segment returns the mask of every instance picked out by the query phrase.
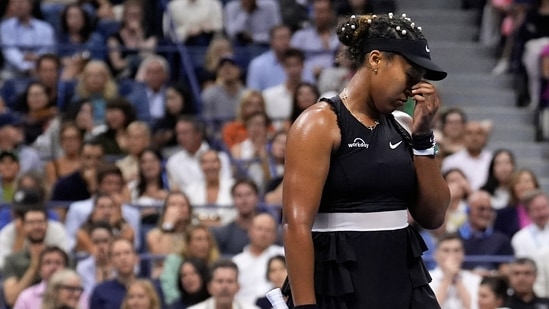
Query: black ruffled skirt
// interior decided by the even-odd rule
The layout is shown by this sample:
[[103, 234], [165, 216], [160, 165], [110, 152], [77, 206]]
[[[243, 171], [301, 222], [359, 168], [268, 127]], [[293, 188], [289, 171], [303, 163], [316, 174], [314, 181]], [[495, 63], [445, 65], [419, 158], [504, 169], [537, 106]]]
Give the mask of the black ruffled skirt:
[[440, 309], [433, 292], [429, 286], [431, 278], [422, 261], [422, 252], [427, 249], [420, 235], [411, 226], [403, 229], [387, 231], [357, 232], [313, 232], [313, 238], [315, 249], [315, 285], [317, 304], [323, 309]]

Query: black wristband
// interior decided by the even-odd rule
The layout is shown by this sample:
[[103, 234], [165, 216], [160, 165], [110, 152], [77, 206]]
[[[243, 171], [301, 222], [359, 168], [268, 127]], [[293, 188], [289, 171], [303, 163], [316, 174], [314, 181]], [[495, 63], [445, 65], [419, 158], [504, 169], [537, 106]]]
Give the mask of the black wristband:
[[303, 305], [295, 306], [294, 309], [320, 309], [320, 307], [316, 304], [309, 304], [307, 305]]
[[423, 150], [428, 149], [434, 146], [434, 134], [432, 130], [431, 132], [422, 134], [412, 134], [412, 147], [417, 150]]

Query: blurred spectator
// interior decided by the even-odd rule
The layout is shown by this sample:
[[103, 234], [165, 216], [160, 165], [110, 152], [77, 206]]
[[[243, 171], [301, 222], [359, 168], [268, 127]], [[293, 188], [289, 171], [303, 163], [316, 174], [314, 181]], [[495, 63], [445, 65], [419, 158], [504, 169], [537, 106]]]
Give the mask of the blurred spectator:
[[232, 56], [226, 56], [220, 59], [217, 70], [217, 83], [203, 90], [201, 96], [203, 103], [203, 109], [202, 114], [208, 121], [213, 121], [216, 125], [225, 121], [234, 119], [237, 106], [246, 88], [243, 84], [241, 78], [241, 69]]
[[272, 205], [282, 205], [282, 195], [283, 187], [282, 182], [284, 171], [284, 166], [286, 149], [287, 131], [277, 131], [271, 139], [269, 157], [269, 168], [271, 177], [271, 181], [266, 186], [264, 190], [265, 192], [265, 203]]
[[497, 215], [494, 224], [494, 229], [502, 232], [510, 238], [512, 238], [516, 232], [531, 223], [531, 221], [527, 214], [526, 208], [524, 202], [525, 193], [540, 188], [539, 182], [534, 172], [527, 169], [521, 169], [514, 173], [510, 183], [511, 196], [510, 198], [509, 205], [497, 211]]
[[114, 201], [108, 194], [99, 193], [94, 196], [94, 203], [92, 211], [85, 222], [80, 227], [76, 234], [76, 243], [74, 248], [74, 252], [79, 253], [84, 253], [92, 254], [95, 248], [91, 238], [91, 230], [94, 225], [100, 222], [108, 222], [112, 229], [113, 233], [115, 239], [123, 238], [133, 242], [136, 232], [128, 225], [126, 221], [117, 210]]
[[33, 3], [31, 0], [10, 0], [14, 16], [3, 21], [0, 25], [0, 32], [2, 35], [0, 38], [0, 43], [6, 63], [1, 75], [5, 79], [24, 75], [28, 75], [35, 69], [35, 62], [39, 55], [49, 52], [54, 49], [55, 40], [53, 28], [48, 24], [32, 17]]
[[182, 263], [179, 269], [178, 287], [181, 294], [181, 297], [172, 304], [171, 309], [184, 309], [206, 300], [211, 296], [208, 290], [208, 284], [210, 280], [209, 266], [199, 259], [190, 258]]
[[106, 155], [122, 156], [127, 152], [128, 139], [127, 129], [129, 124], [136, 120], [135, 108], [123, 97], [118, 97], [108, 101], [106, 106], [105, 121], [106, 128], [104, 132], [100, 133], [94, 138], [98, 143], [102, 145]]
[[[512, 256], [514, 253], [509, 238], [500, 232], [494, 231], [491, 226], [495, 213], [491, 203], [490, 195], [484, 191], [476, 191], [471, 194], [468, 199], [469, 208], [467, 214], [467, 222], [460, 227], [458, 232], [463, 241], [465, 255], [470, 256]], [[464, 262], [462, 266], [465, 269], [474, 271], [480, 275], [484, 275], [492, 271], [503, 270], [504, 263], [488, 262]]]
[[534, 258], [541, 249], [549, 247], [549, 197], [542, 191], [537, 190], [525, 193], [524, 200], [527, 214], [531, 221], [531, 223], [520, 229], [512, 238], [512, 244], [515, 252], [515, 256], [520, 257], [525, 257]]
[[348, 59], [349, 58], [341, 55], [343, 47], [345, 46], [341, 45], [338, 50], [335, 60], [335, 63], [333, 67], [327, 67], [323, 69], [318, 78], [318, 87], [319, 91], [322, 96], [326, 96], [330, 93], [339, 93], [344, 90], [350, 80], [354, 75], [357, 70], [356, 64]]
[[60, 177], [55, 183], [52, 190], [52, 201], [77, 201], [86, 199], [90, 197], [97, 187], [96, 178], [97, 169], [100, 163], [103, 159], [104, 153], [103, 147], [99, 144], [93, 141], [85, 142], [81, 148], [79, 160], [80, 160], [80, 168], [77, 170], [65, 176]]
[[468, 208], [466, 201], [468, 197], [472, 192], [470, 185], [462, 171], [456, 168], [449, 170], [443, 174], [443, 177], [446, 181], [449, 187], [451, 200], [446, 214], [445, 231], [449, 233], [455, 233], [466, 221]]
[[[283, 255], [277, 255], [272, 257], [268, 260], [267, 265], [266, 277], [271, 284], [273, 288], [282, 288], [284, 282], [287, 276], [287, 270], [285, 258]], [[272, 305], [269, 300], [265, 297], [261, 297], [257, 299], [255, 304], [262, 309], [271, 309]]]
[[180, 292], [177, 287], [178, 283], [179, 270], [181, 263], [185, 260], [192, 258], [200, 259], [209, 266], [219, 259], [219, 251], [214, 238], [208, 227], [200, 224], [190, 226], [185, 235], [185, 243], [182, 250], [178, 253], [170, 254], [165, 258], [164, 265], [160, 280], [165, 302], [167, 304], [171, 304], [181, 296]]
[[549, 248], [544, 248], [539, 251], [534, 258], [538, 269], [537, 272], [537, 276], [536, 281], [534, 287], [536, 294], [541, 297], [549, 297]]
[[505, 306], [510, 308], [531, 309], [549, 307], [549, 299], [540, 297], [534, 293], [534, 284], [536, 279], [537, 267], [534, 261], [529, 258], [518, 258], [510, 263], [509, 278], [509, 284], [511, 289], [510, 294], [511, 294]]
[[141, 219], [142, 223], [151, 224], [155, 224], [158, 220], [158, 214], [156, 207], [163, 204], [168, 194], [169, 187], [163, 166], [164, 160], [159, 152], [150, 148], [145, 148], [140, 154], [138, 158], [138, 178], [127, 185], [130, 189], [132, 203], [141, 208]]
[[201, 170], [204, 177], [203, 179], [191, 181], [188, 186], [184, 191], [189, 198], [190, 204], [194, 207], [193, 212], [198, 219], [204, 224], [208, 226], [216, 226], [230, 222], [236, 215], [231, 194], [231, 188], [234, 182], [233, 177], [225, 177], [221, 173], [222, 166], [219, 154], [216, 150], [208, 149], [199, 156]]
[[282, 126], [284, 122], [290, 119], [292, 111], [292, 98], [294, 93], [298, 86], [302, 81], [302, 74], [304, 67], [305, 56], [302, 51], [294, 48], [290, 48], [284, 52], [282, 63], [286, 74], [286, 78], [284, 82], [276, 86], [270, 87], [264, 90], [263, 94], [265, 101], [268, 115], [274, 123], [275, 128], [278, 129]]
[[305, 54], [305, 70], [317, 79], [324, 68], [332, 67], [334, 58], [336, 54], [339, 44], [334, 28], [334, 24], [336, 20], [335, 11], [331, 0], [315, 0], [312, 5], [312, 25], [304, 29], [296, 31], [293, 35], [291, 41], [291, 46], [302, 50]]
[[[53, 274], [62, 269], [69, 267], [70, 260], [66, 252], [58, 247], [53, 246], [51, 247], [46, 247], [40, 255], [39, 262], [39, 269], [38, 273], [41, 280], [40, 282], [27, 288], [20, 293], [12, 309], [33, 309], [41, 306], [44, 294], [49, 281]], [[86, 309], [88, 304], [81, 304], [86, 305]]]
[[448, 234], [439, 239], [435, 254], [435, 259], [437, 263], [437, 267], [431, 272], [432, 280], [430, 284], [442, 308], [449, 309], [477, 308], [477, 304], [478, 290], [481, 279], [481, 277], [469, 271], [463, 270], [462, 265], [465, 255], [462, 241], [457, 234]]
[[188, 88], [182, 82], [176, 82], [168, 86], [166, 90], [165, 105], [165, 113], [163, 117], [157, 120], [153, 127], [152, 146], [159, 150], [163, 150], [165, 148], [173, 147], [177, 145], [175, 130], [176, 124], [179, 117], [185, 115], [189, 116], [197, 114], [193, 100], [193, 99]]
[[224, 28], [229, 37], [238, 45], [259, 44], [267, 44], [269, 39], [269, 32], [271, 28], [281, 23], [280, 9], [278, 1], [270, 0], [231, 0], [224, 6]]
[[83, 144], [83, 140], [84, 138], [83, 133], [77, 125], [73, 122], [66, 122], [61, 125], [59, 132], [60, 146], [62, 149], [62, 155], [56, 158], [53, 158], [46, 163], [44, 173], [45, 171], [46, 181], [49, 188], [52, 188], [59, 179], [68, 175], [78, 170], [81, 166], [81, 161], [80, 154]]
[[119, 77], [128, 77], [133, 78], [137, 72], [140, 64], [144, 57], [149, 54], [154, 53], [157, 43], [157, 38], [146, 33], [143, 22], [143, 6], [142, 1], [136, 0], [125, 0], [123, 5], [122, 22], [121, 27], [118, 32], [107, 38], [107, 45], [109, 49], [108, 56], [108, 64], [114, 76]]
[[[205, 178], [200, 166], [200, 158], [210, 147], [207, 142], [205, 134], [205, 124], [197, 118], [186, 116], [179, 118], [175, 127], [176, 135], [180, 150], [171, 156], [166, 163], [166, 169], [168, 173], [170, 188], [173, 190], [177, 190], [185, 192], [190, 183], [195, 182], [203, 182]], [[232, 173], [229, 158], [225, 153], [221, 152], [218, 155], [221, 162], [221, 171], [220, 173], [222, 178], [232, 178]]]
[[73, 102], [76, 102], [81, 99], [87, 99], [91, 102], [93, 114], [93, 121], [94, 125], [102, 124], [105, 122], [107, 101], [114, 98], [118, 95], [118, 88], [107, 66], [104, 62], [98, 60], [94, 60], [87, 63], [83, 70], [76, 87], [75, 97], [73, 97]]
[[479, 286], [478, 305], [478, 309], [494, 309], [503, 308], [504, 305], [509, 297], [507, 293], [508, 289], [508, 284], [506, 278], [501, 276], [487, 276], [483, 277]]
[[110, 256], [110, 247], [114, 238], [113, 232], [111, 226], [106, 222], [98, 222], [93, 224], [90, 230], [90, 236], [93, 247], [89, 256], [77, 263], [76, 271], [78, 272], [82, 280], [82, 284], [87, 295], [91, 295], [94, 287], [98, 284], [107, 280], [114, 278], [114, 271]]
[[449, 108], [440, 113], [440, 136], [436, 138], [440, 148], [439, 156], [443, 159], [448, 156], [464, 149], [465, 148], [464, 135], [465, 125], [467, 122], [466, 114], [460, 108]]
[[52, 276], [49, 282], [43, 297], [42, 309], [73, 308], [86, 309], [88, 306], [87, 295], [83, 295], [83, 290], [80, 277], [74, 270], [65, 268], [57, 271]]
[[87, 8], [91, 8], [94, 16], [96, 16], [100, 23], [103, 21], [112, 21], [115, 17], [113, 5], [110, 0], [79, 0], [80, 4], [85, 6]]
[[338, 1], [336, 7], [337, 16], [358, 15], [369, 14], [374, 13], [374, 8], [372, 2], [375, 2], [375, 0], [345, 0], [341, 1]]
[[26, 144], [33, 144], [39, 135], [40, 136], [45, 131], [58, 112], [56, 105], [50, 105], [49, 98], [46, 87], [39, 82], [31, 82], [27, 87], [14, 108], [14, 110], [20, 113], [23, 118], [23, 128]]
[[16, 153], [12, 151], [0, 151], [0, 195], [2, 203], [9, 203], [13, 200], [14, 194], [16, 190], [16, 179], [19, 173], [20, 168], [19, 159]]
[[127, 294], [127, 290], [130, 285], [136, 278], [134, 271], [138, 261], [138, 256], [132, 243], [126, 239], [117, 239], [111, 244], [110, 253], [110, 257], [112, 265], [115, 270], [115, 278], [104, 281], [96, 285], [90, 298], [90, 308], [115, 309], [120, 309], [124, 298]]
[[189, 309], [201, 309], [216, 308], [214, 309], [227, 308], [258, 309], [259, 308], [251, 303], [246, 303], [235, 299], [235, 296], [240, 289], [238, 281], [240, 276], [238, 267], [234, 262], [227, 260], [220, 260], [211, 267], [211, 278], [208, 284], [208, 289], [211, 295], [211, 297], [204, 301], [193, 306], [189, 307]]
[[254, 90], [246, 90], [242, 95], [236, 111], [236, 117], [234, 121], [225, 122], [222, 128], [222, 137], [224, 145], [229, 149], [230, 149], [236, 144], [244, 141], [248, 137], [245, 121], [252, 114], [266, 111], [265, 102], [261, 92]]
[[254, 218], [258, 210], [260, 200], [259, 195], [259, 191], [257, 185], [250, 179], [243, 178], [235, 182], [231, 189], [234, 206], [238, 212], [237, 218], [220, 227], [211, 228], [214, 235], [222, 255], [235, 255], [243, 251], [244, 247], [250, 243], [248, 232]]
[[[96, 193], [108, 194], [114, 202], [115, 208], [115, 214], [122, 217], [132, 228], [135, 232], [140, 230], [140, 215], [138, 210], [131, 206], [126, 204], [129, 200], [129, 194], [125, 185], [120, 169], [113, 165], [105, 165], [98, 169], [96, 175], [96, 180], [97, 186]], [[85, 221], [87, 220], [93, 209], [93, 198], [74, 202], [70, 206], [66, 216], [65, 225], [69, 236], [68, 241], [68, 247], [72, 250], [76, 243], [75, 237], [78, 230]], [[140, 237], [134, 237], [134, 246], [139, 249], [141, 240]]]
[[309, 13], [308, 0], [278, 0], [281, 13], [282, 23], [283, 24], [288, 26], [292, 32], [294, 32], [301, 29], [309, 23]]
[[[147, 252], [154, 255], [166, 255], [181, 252], [185, 245], [184, 240], [186, 232], [192, 223], [193, 215], [192, 208], [186, 195], [181, 192], [172, 192], [166, 197], [157, 226], [149, 231], [146, 235]], [[157, 279], [162, 272], [163, 260], [154, 262], [153, 270], [151, 272], [151, 277]]]
[[121, 169], [124, 176], [125, 181], [129, 183], [129, 182], [137, 180], [139, 176], [139, 158], [141, 154], [150, 144], [151, 136], [149, 126], [147, 123], [139, 121], [135, 121], [130, 123], [127, 127], [125, 135], [127, 140], [126, 144], [127, 156], [116, 161], [116, 165]]
[[313, 105], [320, 99], [320, 94], [319, 90], [316, 85], [308, 82], [303, 82], [298, 84], [293, 94], [292, 105], [292, 112], [290, 117], [290, 121], [287, 127], [288, 130], [291, 125], [304, 110]]
[[250, 240], [250, 244], [244, 248], [242, 252], [234, 256], [232, 259], [238, 266], [240, 273], [238, 277], [240, 288], [237, 296], [238, 300], [244, 304], [255, 304], [257, 298], [263, 297], [272, 287], [265, 275], [268, 260], [275, 255], [284, 255], [284, 248], [275, 244], [277, 237], [277, 223], [271, 215], [267, 214], [260, 214], [255, 216], [249, 229], [248, 233]]
[[17, 155], [19, 159], [20, 165], [19, 173], [21, 174], [30, 171], [42, 171], [43, 163], [38, 153], [32, 148], [24, 144], [24, 134], [22, 126], [22, 120], [17, 116], [11, 113], [0, 114], [0, 150], [7, 151], [14, 151]]
[[74, 83], [70, 80], [63, 79], [60, 75], [62, 70], [62, 66], [60, 58], [55, 54], [42, 54], [36, 61], [36, 66], [35, 79], [45, 86], [49, 102], [48, 106], [57, 108], [62, 111], [66, 111], [74, 94]]
[[489, 166], [487, 181], [481, 188], [483, 190], [487, 192], [491, 195], [492, 202], [491, 202], [493, 209], [501, 209], [509, 205], [510, 197], [510, 184], [513, 174], [516, 169], [516, 164], [514, 155], [511, 150], [505, 149], [500, 149], [495, 151]]
[[442, 171], [444, 172], [452, 168], [460, 168], [467, 177], [472, 189], [475, 190], [479, 189], [486, 181], [490, 162], [492, 155], [491, 151], [485, 149], [490, 131], [480, 122], [476, 121], [470, 121], [465, 125], [464, 138], [464, 142], [465, 148], [451, 155], [444, 158], [442, 164]]
[[153, 285], [149, 280], [145, 279], [139, 279], [130, 283], [128, 287], [126, 295], [123, 301], [121, 309], [161, 309], [162, 305], [158, 294], [155, 289]]
[[166, 9], [166, 13], [164, 17], [164, 33], [174, 41], [181, 42], [190, 45], [194, 45], [207, 46], [210, 42], [215, 33], [221, 32], [223, 27], [222, 6], [221, 2], [217, 0], [174, 0], [169, 3]]
[[205, 89], [215, 84], [217, 77], [217, 71], [221, 58], [234, 54], [233, 46], [229, 39], [222, 35], [216, 35], [209, 43], [204, 55], [200, 54], [200, 59], [203, 59], [203, 65], [199, 65], [195, 70], [198, 78], [201, 85], [201, 89]]
[[154, 123], [165, 116], [166, 112], [166, 108], [165, 104], [166, 98], [166, 84], [170, 77], [170, 70], [169, 65], [166, 59], [159, 55], [154, 54], [146, 57], [139, 67], [138, 76], [135, 78], [144, 83], [147, 97], [149, 112], [152, 122]]

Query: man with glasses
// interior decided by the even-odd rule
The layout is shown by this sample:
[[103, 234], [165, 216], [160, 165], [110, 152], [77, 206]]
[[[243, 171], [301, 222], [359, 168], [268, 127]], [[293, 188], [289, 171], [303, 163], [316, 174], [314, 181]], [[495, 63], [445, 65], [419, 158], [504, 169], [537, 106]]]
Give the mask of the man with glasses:
[[[513, 256], [513, 249], [507, 236], [500, 232], [493, 230], [492, 225], [495, 214], [491, 204], [491, 198], [490, 194], [484, 191], [476, 191], [471, 194], [468, 199], [467, 221], [457, 230], [463, 242], [465, 255], [484, 256]], [[488, 261], [468, 262], [464, 262], [462, 267], [469, 270], [473, 270], [478, 273], [483, 274], [496, 270], [502, 266], [502, 263], [494, 261]]]

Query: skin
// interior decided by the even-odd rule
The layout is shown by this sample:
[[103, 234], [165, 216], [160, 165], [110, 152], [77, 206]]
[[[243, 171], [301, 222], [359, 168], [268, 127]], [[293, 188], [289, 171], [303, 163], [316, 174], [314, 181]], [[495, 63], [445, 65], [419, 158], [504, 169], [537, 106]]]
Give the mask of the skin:
[[443, 273], [443, 278], [437, 290], [434, 291], [437, 299], [442, 305], [445, 302], [448, 296], [448, 291], [450, 286], [454, 286], [457, 292], [459, 298], [464, 308], [470, 308], [471, 304], [471, 296], [467, 290], [464, 283], [459, 275], [464, 258], [465, 253], [461, 241], [456, 239], [451, 239], [440, 243], [435, 254], [435, 259]]
[[[335, 114], [327, 103], [317, 103], [303, 113], [294, 123], [289, 132], [286, 153], [286, 164], [283, 187], [284, 229], [284, 237], [289, 276], [295, 305], [299, 305], [316, 303], [313, 275], [314, 253], [311, 230], [320, 202], [325, 181], [329, 170], [331, 154], [339, 148], [341, 137]], [[347, 88], [348, 108], [367, 125], [373, 125], [374, 119], [378, 119], [380, 114], [388, 114], [402, 106], [410, 95], [416, 102], [413, 118], [409, 120], [413, 133], [426, 133], [431, 131], [434, 116], [440, 105], [436, 89], [432, 84], [422, 81], [411, 73], [413, 67], [400, 56], [389, 59], [378, 50], [372, 50], [365, 59], [362, 66], [350, 81]], [[418, 183], [417, 203], [410, 206], [409, 210], [416, 221], [425, 228], [433, 229], [442, 225], [450, 198], [448, 187], [440, 174], [440, 169], [437, 161], [425, 156], [415, 156], [414, 161]]]
[[287, 275], [287, 271], [286, 266], [283, 262], [277, 259], [271, 261], [269, 265], [268, 272], [269, 281], [276, 287], [281, 288], [285, 279]]
[[509, 280], [509, 284], [514, 291], [517, 296], [526, 302], [530, 301], [534, 296], [533, 286], [536, 279], [536, 272], [532, 266], [527, 264], [510, 264]]
[[148, 296], [146, 289], [142, 285], [136, 284], [132, 284], [129, 288], [127, 294], [127, 304], [129, 308], [134, 309], [146, 309], [151, 308], [151, 300]]
[[232, 308], [232, 304], [234, 297], [238, 291], [240, 287], [238, 283], [238, 276], [237, 272], [233, 269], [229, 268], [219, 268], [212, 273], [212, 279], [208, 285], [208, 290], [209, 292], [215, 300], [216, 308]]
[[79, 303], [82, 292], [82, 288], [81, 281], [79, 277], [72, 277], [65, 280], [62, 284], [58, 290], [57, 297], [57, 302], [61, 305], [65, 305], [71, 308], [77, 308]]
[[488, 285], [484, 284], [483, 284], [479, 286], [478, 297], [478, 308], [481, 309], [496, 309], [499, 307], [503, 306], [503, 301], [504, 300], [499, 297], [492, 291]]
[[196, 269], [192, 264], [187, 262], [182, 264], [180, 271], [180, 279], [184, 290], [191, 294], [199, 291], [202, 285], [202, 279], [200, 275]]

